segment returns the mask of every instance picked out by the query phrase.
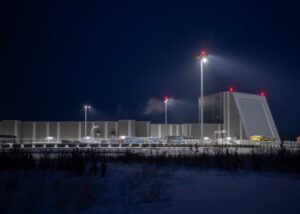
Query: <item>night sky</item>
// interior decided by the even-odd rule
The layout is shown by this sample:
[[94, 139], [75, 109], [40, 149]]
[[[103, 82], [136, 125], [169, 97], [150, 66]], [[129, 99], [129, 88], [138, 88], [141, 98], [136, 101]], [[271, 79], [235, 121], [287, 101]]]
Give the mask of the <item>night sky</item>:
[[268, 101], [280, 134], [300, 134], [300, 76], [299, 72], [300, 30], [299, 4], [287, 1], [222, 1], [178, 0], [118, 1], [114, 0], [98, 1], [17, 1], [7, 1], [2, 5], [1, 20], [1, 94], [0, 119], [41, 120], [83, 120], [83, 104], [89, 103], [95, 109], [89, 115], [89, 120], [106, 120], [127, 119], [150, 120], [154, 122], [163, 122], [163, 115], [159, 112], [146, 112], [147, 104], [162, 98], [166, 95], [173, 97], [175, 101], [169, 105], [170, 113], [169, 118], [171, 123], [197, 122], [197, 98], [200, 93], [200, 76], [199, 65], [196, 57], [202, 47], [209, 52], [209, 61], [205, 66], [205, 95], [225, 90], [232, 86], [238, 91], [258, 94], [262, 89], [266, 92]]

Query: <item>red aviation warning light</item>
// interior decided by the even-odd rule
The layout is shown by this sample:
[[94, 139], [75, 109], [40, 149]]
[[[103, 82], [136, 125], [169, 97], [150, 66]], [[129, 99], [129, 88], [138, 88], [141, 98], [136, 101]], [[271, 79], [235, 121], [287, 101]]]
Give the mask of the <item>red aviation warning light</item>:
[[205, 50], [201, 50], [200, 53], [200, 57], [202, 57], [203, 58], [208, 56], [207, 52]]
[[258, 94], [261, 96], [266, 96], [266, 93], [263, 91], [262, 91]]

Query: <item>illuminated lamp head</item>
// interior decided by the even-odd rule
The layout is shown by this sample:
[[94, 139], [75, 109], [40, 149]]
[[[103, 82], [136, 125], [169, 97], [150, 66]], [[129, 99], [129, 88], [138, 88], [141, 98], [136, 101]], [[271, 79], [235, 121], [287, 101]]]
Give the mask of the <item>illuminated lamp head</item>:
[[164, 103], [167, 104], [169, 100], [169, 99], [166, 95], [164, 98]]
[[205, 50], [201, 50], [200, 53], [200, 57], [201, 61], [205, 63], [206, 61], [207, 63], [207, 59], [208, 55], [206, 51]]

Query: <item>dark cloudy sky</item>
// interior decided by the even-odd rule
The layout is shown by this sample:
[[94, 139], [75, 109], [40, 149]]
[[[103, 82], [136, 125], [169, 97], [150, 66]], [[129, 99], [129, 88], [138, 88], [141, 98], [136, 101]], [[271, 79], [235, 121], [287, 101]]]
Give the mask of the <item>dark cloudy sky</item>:
[[299, 53], [300, 49], [299, 4], [295, 1], [244, 1], [156, 0], [119, 1], [115, 0], [98, 1], [55, 1], [16, 1], [1, 2], [1, 92], [0, 119], [45, 120], [79, 120], [83, 118], [82, 106], [85, 102], [91, 104], [95, 110], [89, 117], [94, 120], [128, 118], [145, 119], [157, 122], [163, 122], [163, 114], [143, 114], [150, 100], [159, 99], [166, 95], [174, 97], [174, 102], [170, 109], [170, 121], [174, 123], [181, 122], [197, 122], [196, 100], [199, 95], [199, 66], [195, 58], [202, 47], [210, 52], [210, 60], [205, 67], [205, 94], [227, 90], [229, 86], [234, 86], [237, 91], [256, 93], [264, 89], [280, 133], [289, 134], [300, 133], [299, 123], [300, 119], [300, 94]]

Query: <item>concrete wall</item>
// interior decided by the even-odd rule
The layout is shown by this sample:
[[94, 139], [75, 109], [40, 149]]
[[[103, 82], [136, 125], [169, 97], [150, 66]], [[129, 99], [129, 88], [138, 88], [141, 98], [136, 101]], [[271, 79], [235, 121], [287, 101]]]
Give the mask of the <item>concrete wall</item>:
[[118, 128], [119, 136], [126, 136], [131, 137], [135, 136], [135, 121], [129, 120], [120, 120], [118, 123]]
[[58, 136], [57, 127], [58, 126], [57, 122], [48, 122], [46, 125], [46, 136], [52, 136], [56, 138], [57, 140]]
[[[178, 136], [183, 136], [187, 137], [200, 138], [200, 124], [166, 124], [168, 125], [162, 124], [151, 124], [151, 136], [154, 137]], [[204, 124], [204, 134], [206, 137], [213, 138], [214, 136], [214, 131], [219, 129], [220, 125], [218, 124]]]
[[41, 139], [47, 137], [46, 132], [46, 122], [36, 122], [36, 133], [35, 138], [37, 139]]
[[118, 137], [118, 130], [116, 128], [117, 124], [116, 126], [116, 122], [110, 122], [108, 121], [105, 123], [106, 127], [106, 131], [107, 129], [106, 133], [107, 133], [105, 138], [111, 138]]
[[[200, 124], [151, 124], [150, 122], [144, 121], [121, 120], [117, 122], [113, 121], [91, 121], [87, 123], [87, 135], [97, 138], [110, 138], [123, 136], [136, 137], [150, 137], [183, 136], [196, 138], [200, 138]], [[72, 122], [68, 121], [62, 122], [32, 122], [10, 121], [2, 121], [0, 124], [0, 134], [13, 135], [17, 134], [18, 138], [37, 139], [43, 139], [50, 136], [59, 140], [62, 139], [82, 139], [85, 135], [84, 122]], [[230, 126], [228, 134], [232, 137], [239, 138], [240, 130], [239, 118], [236, 113], [236, 106], [229, 110], [230, 114], [224, 118], [224, 124], [204, 124], [204, 137], [214, 138], [214, 132], [217, 130], [221, 130]], [[92, 133], [91, 132], [91, 128], [97, 126]]]
[[[223, 113], [224, 105], [224, 93], [219, 93], [208, 96], [205, 96], [203, 106], [204, 104], [204, 123], [212, 123], [223, 124], [224, 122], [224, 111]], [[200, 98], [199, 101], [200, 103]], [[200, 105], [199, 108], [200, 110]]]
[[[249, 139], [249, 136], [245, 133], [245, 129], [241, 120], [241, 114], [237, 107], [237, 103], [234, 97], [238, 92], [223, 92], [215, 94], [205, 97], [204, 104], [204, 119], [205, 123], [223, 124], [218, 128], [221, 130], [225, 130], [226, 134], [225, 135], [226, 137], [230, 137], [234, 139]], [[257, 97], [257, 95], [253, 95], [251, 96]]]
[[95, 124], [95, 126], [98, 126], [98, 128], [94, 130], [93, 134], [92, 132], [92, 137], [99, 138], [105, 138], [105, 122], [103, 121], [96, 121]]
[[188, 124], [182, 124], [181, 127], [182, 136], [185, 136], [186, 137], [190, 136], [190, 125]]
[[136, 121], [135, 124], [135, 136], [138, 137], [150, 137], [150, 122], [138, 121]]
[[243, 126], [242, 125], [239, 111], [238, 111], [236, 103], [233, 96], [235, 94], [233, 93], [229, 93], [228, 91], [227, 95], [229, 100], [230, 107], [229, 108], [229, 120], [228, 131], [227, 135], [232, 138], [235, 139], [243, 139], [243, 135], [246, 139], [246, 137]]
[[21, 133], [21, 129], [20, 124], [22, 122], [15, 120], [4, 120], [6, 121], [1, 121], [0, 126], [0, 135], [9, 135], [19, 137]]
[[22, 126], [21, 130], [21, 134], [22, 138], [31, 139], [33, 138], [33, 122], [22, 122], [21, 125], [22, 123], [21, 128]]
[[[151, 136], [154, 137], [161, 137], [172, 136], [176, 136], [176, 125], [172, 124], [151, 124]], [[181, 131], [177, 131], [180, 133], [181, 133]]]
[[[217, 130], [226, 130], [225, 136], [238, 139], [249, 139], [249, 135], [256, 134], [265, 133], [269, 132], [275, 139], [280, 139], [270, 110], [266, 98], [257, 95], [232, 92], [223, 92], [204, 97], [204, 137], [214, 138], [214, 132]], [[200, 124], [152, 124], [146, 121], [124, 120], [119, 121], [89, 121], [87, 124], [87, 135], [90, 136], [92, 127], [98, 126], [92, 134], [92, 137], [107, 138], [123, 136], [135, 137], [146, 137], [150, 136], [154, 137], [181, 136], [200, 138]], [[21, 138], [31, 138], [36, 139], [51, 136], [58, 139], [75, 138], [81, 138], [85, 136], [84, 122], [69, 121], [65, 122], [24, 122], [15, 120], [7, 121], [0, 121], [0, 135], [12, 135]], [[256, 121], [263, 121], [259, 124], [256, 124]], [[262, 120], [263, 116], [266, 119]]]
[[242, 137], [241, 134], [243, 127], [240, 126], [240, 115], [239, 113], [234, 99], [233, 96], [234, 93], [228, 92], [223, 92], [222, 94], [223, 100], [222, 98], [223, 104], [223, 127], [225, 131], [226, 129], [226, 136], [234, 139], [238, 139]]
[[161, 137], [161, 128], [160, 126], [162, 125], [158, 124], [151, 124], [150, 127], [150, 136], [153, 137]]
[[62, 139], [71, 138], [76, 139], [74, 138], [79, 138], [83, 137], [82, 132], [82, 123], [78, 122], [60, 122], [60, 138]]

